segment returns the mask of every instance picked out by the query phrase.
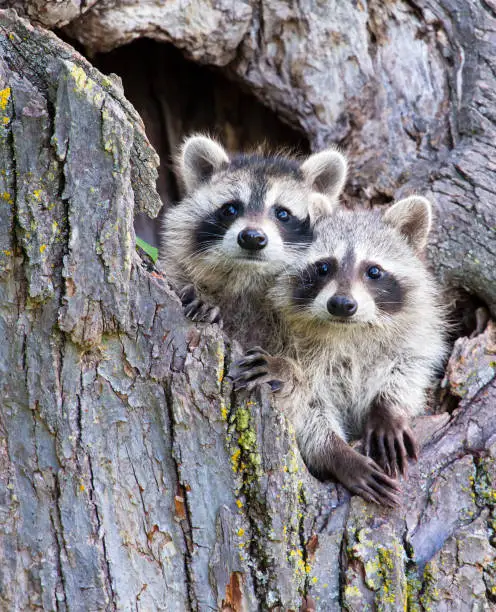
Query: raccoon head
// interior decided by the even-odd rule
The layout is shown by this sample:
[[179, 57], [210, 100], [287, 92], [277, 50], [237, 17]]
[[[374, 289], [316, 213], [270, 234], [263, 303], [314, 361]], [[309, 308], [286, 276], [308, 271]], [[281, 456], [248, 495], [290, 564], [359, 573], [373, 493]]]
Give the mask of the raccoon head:
[[338, 152], [331, 149], [312, 155], [302, 163], [284, 156], [264, 156], [252, 154], [230, 156], [218, 143], [204, 136], [195, 136], [186, 140], [178, 160], [178, 170], [183, 182], [186, 195], [182, 202], [166, 216], [165, 242], [181, 240], [185, 248], [184, 259], [191, 275], [204, 281], [209, 271], [220, 278], [226, 272], [243, 270], [247, 277], [273, 274], [285, 266], [299, 253], [311, 243], [313, 236], [313, 218], [331, 210], [344, 185], [347, 167], [345, 158]]
[[364, 328], [389, 326], [394, 329], [400, 318], [416, 313], [429, 286], [429, 276], [418, 256], [425, 246], [431, 223], [431, 206], [428, 200], [416, 195], [394, 204], [382, 217], [377, 211], [349, 211], [337, 210], [333, 215], [320, 219], [315, 228], [315, 240], [300, 268], [281, 277], [273, 290], [273, 301], [286, 312], [290, 320], [306, 327], [327, 328], [332, 334], [338, 328], [361, 332]]

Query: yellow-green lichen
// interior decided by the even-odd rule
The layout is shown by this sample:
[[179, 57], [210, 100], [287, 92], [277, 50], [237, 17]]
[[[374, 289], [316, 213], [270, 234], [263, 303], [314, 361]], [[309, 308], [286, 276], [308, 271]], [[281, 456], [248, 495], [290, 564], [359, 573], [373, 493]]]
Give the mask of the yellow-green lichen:
[[220, 345], [218, 345], [216, 350], [217, 364], [217, 381], [220, 387], [224, 377], [225, 357], [224, 351]]
[[382, 578], [382, 584], [381, 603], [391, 604], [392, 605], [396, 603], [396, 584], [394, 571], [395, 567], [392, 555], [392, 551], [378, 546], [379, 571]]
[[419, 596], [422, 585], [416, 574], [416, 566], [412, 563], [408, 564], [414, 567], [409, 567], [406, 572], [406, 595], [404, 605], [404, 612], [421, 612], [421, 608], [419, 602]]
[[231, 458], [231, 462], [232, 468], [234, 472], [238, 472], [240, 463], [240, 459], [241, 451], [239, 448], [232, 453]]
[[347, 597], [350, 596], [359, 596], [361, 595], [360, 591], [357, 586], [347, 585], [345, 588], [345, 594]]
[[228, 410], [226, 406], [225, 402], [223, 398], [221, 398], [220, 403], [220, 408], [221, 416], [223, 421], [227, 421], [228, 415]]
[[70, 71], [70, 74], [73, 79], [75, 85], [74, 90], [76, 92], [81, 92], [85, 90], [91, 91], [93, 87], [94, 83], [91, 79], [89, 79], [84, 70], [80, 67], [76, 65], [73, 65]]
[[299, 465], [297, 456], [294, 447], [292, 447], [289, 453], [287, 464], [284, 467], [284, 471], [288, 472], [292, 474], [297, 473], [299, 468]]
[[349, 546], [347, 550], [350, 558], [363, 564], [364, 572], [364, 580], [366, 587], [375, 593], [375, 606], [378, 611], [402, 608], [406, 605], [407, 595], [407, 588], [403, 558], [404, 551], [402, 546], [393, 538], [383, 544], [379, 544], [374, 536], [372, 539], [370, 529], [365, 528], [355, 532], [355, 543]]
[[437, 568], [433, 562], [428, 562], [425, 566], [423, 574], [423, 584], [422, 591], [419, 600], [424, 611], [429, 612], [436, 610], [437, 608], [436, 602], [439, 602], [439, 592], [436, 586], [438, 581], [437, 574]]
[[6, 108], [11, 95], [11, 87], [7, 87], [1, 90], [0, 91], [0, 110], [5, 110]]

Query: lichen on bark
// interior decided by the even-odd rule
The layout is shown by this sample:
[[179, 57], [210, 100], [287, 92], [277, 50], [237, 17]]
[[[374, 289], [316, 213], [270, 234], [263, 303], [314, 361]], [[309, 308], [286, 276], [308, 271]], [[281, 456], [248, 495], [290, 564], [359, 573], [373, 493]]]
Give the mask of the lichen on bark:
[[[214, 327], [196, 327], [185, 319], [165, 276], [143, 264], [134, 249], [133, 213], [140, 210], [156, 215], [161, 203], [155, 188], [157, 159], [146, 138], [141, 118], [126, 100], [117, 79], [104, 76], [58, 37], [7, 12], [0, 12], [0, 332], [4, 341], [0, 347], [0, 547], [3, 553], [0, 599], [2, 609], [236, 610], [295, 609], [308, 591], [321, 609], [492, 609], [495, 598], [494, 498], [496, 425], [492, 414], [496, 393], [493, 377], [474, 377], [473, 355], [491, 369], [489, 332], [460, 342], [445, 385], [448, 390], [467, 389], [453, 415], [420, 419], [416, 430], [428, 430], [420, 460], [403, 484], [403, 506], [394, 512], [369, 505], [332, 484], [317, 483], [302, 464], [290, 425], [271, 403], [266, 390], [253, 397], [236, 396], [224, 374], [241, 349]], [[430, 257], [447, 286], [466, 287], [494, 309], [495, 280], [491, 257], [495, 222], [491, 203], [494, 175], [489, 158], [494, 141], [491, 112], [493, 50], [483, 40], [495, 19], [486, 5], [471, 4], [463, 16], [457, 2], [340, 7], [322, 6], [314, 15], [294, 14], [282, 3], [231, 3], [214, 12], [219, 22], [204, 59], [219, 65], [231, 60], [228, 71], [291, 121], [304, 128], [314, 146], [340, 138], [355, 166], [348, 198], [385, 201], [401, 190], [425, 189], [425, 175], [440, 207]], [[127, 15], [124, 4], [100, 2], [71, 24], [70, 32], [96, 51], [98, 31], [108, 32], [109, 15]], [[396, 54], [403, 69], [410, 49], [416, 58], [419, 82], [409, 87], [392, 60]], [[194, 57], [202, 56], [205, 32], [182, 40], [181, 47]], [[319, 73], [335, 80], [332, 97], [315, 78]], [[239, 27], [234, 40], [226, 25], [234, 20]], [[350, 50], [355, 50], [357, 70], [349, 68]], [[367, 109], [359, 109], [363, 83]], [[332, 39], [334, 54], [322, 43]], [[102, 29], [83, 30], [94, 22]], [[302, 54], [316, 66], [301, 63]], [[372, 152], [383, 151], [376, 164]], [[414, 93], [425, 84], [421, 99]]]

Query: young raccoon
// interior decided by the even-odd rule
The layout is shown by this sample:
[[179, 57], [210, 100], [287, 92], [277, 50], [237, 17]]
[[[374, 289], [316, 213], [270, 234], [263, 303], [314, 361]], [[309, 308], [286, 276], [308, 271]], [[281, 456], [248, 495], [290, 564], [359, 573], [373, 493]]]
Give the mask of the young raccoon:
[[346, 159], [338, 152], [331, 149], [312, 155], [302, 163], [279, 155], [271, 157], [249, 154], [229, 156], [219, 144], [205, 136], [193, 136], [185, 141], [178, 159], [178, 170], [186, 192], [185, 198], [166, 214], [163, 237], [165, 251], [161, 259], [161, 264], [181, 297], [187, 316], [196, 321], [220, 322], [221, 313], [226, 331], [246, 346], [265, 341], [271, 313], [264, 308], [267, 292], [274, 279], [293, 261], [302, 255], [312, 240], [313, 232], [309, 206], [330, 210], [343, 187], [347, 168]]
[[[280, 400], [294, 422], [301, 451], [310, 471], [320, 479], [334, 478], [367, 500], [390, 505], [398, 504], [396, 475], [406, 474], [408, 458], [416, 459], [418, 447], [407, 420], [422, 411], [427, 387], [444, 354], [444, 323], [436, 286], [419, 256], [425, 246], [431, 223], [431, 205], [426, 199], [414, 196], [397, 202], [383, 215], [375, 211], [337, 211], [331, 216], [317, 220], [314, 239], [302, 265], [281, 275], [271, 292], [272, 300], [289, 331], [292, 346], [283, 357], [272, 357], [260, 349], [251, 350], [238, 365], [241, 369], [236, 378], [238, 389], [278, 379], [280, 388], [288, 391]], [[346, 441], [363, 435], [366, 457], [352, 449]]]

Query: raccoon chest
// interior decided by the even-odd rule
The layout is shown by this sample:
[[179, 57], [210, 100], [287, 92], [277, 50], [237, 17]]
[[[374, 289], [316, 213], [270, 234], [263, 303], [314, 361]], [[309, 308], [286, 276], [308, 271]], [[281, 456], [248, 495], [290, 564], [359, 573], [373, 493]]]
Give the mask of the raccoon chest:
[[364, 421], [370, 409], [371, 404], [383, 385], [389, 373], [390, 368], [379, 363], [367, 363], [357, 362], [351, 359], [344, 359], [337, 363], [330, 363], [325, 367], [325, 371], [314, 391], [319, 397], [321, 405], [332, 412], [342, 423], [345, 430], [352, 436], [361, 434]]

